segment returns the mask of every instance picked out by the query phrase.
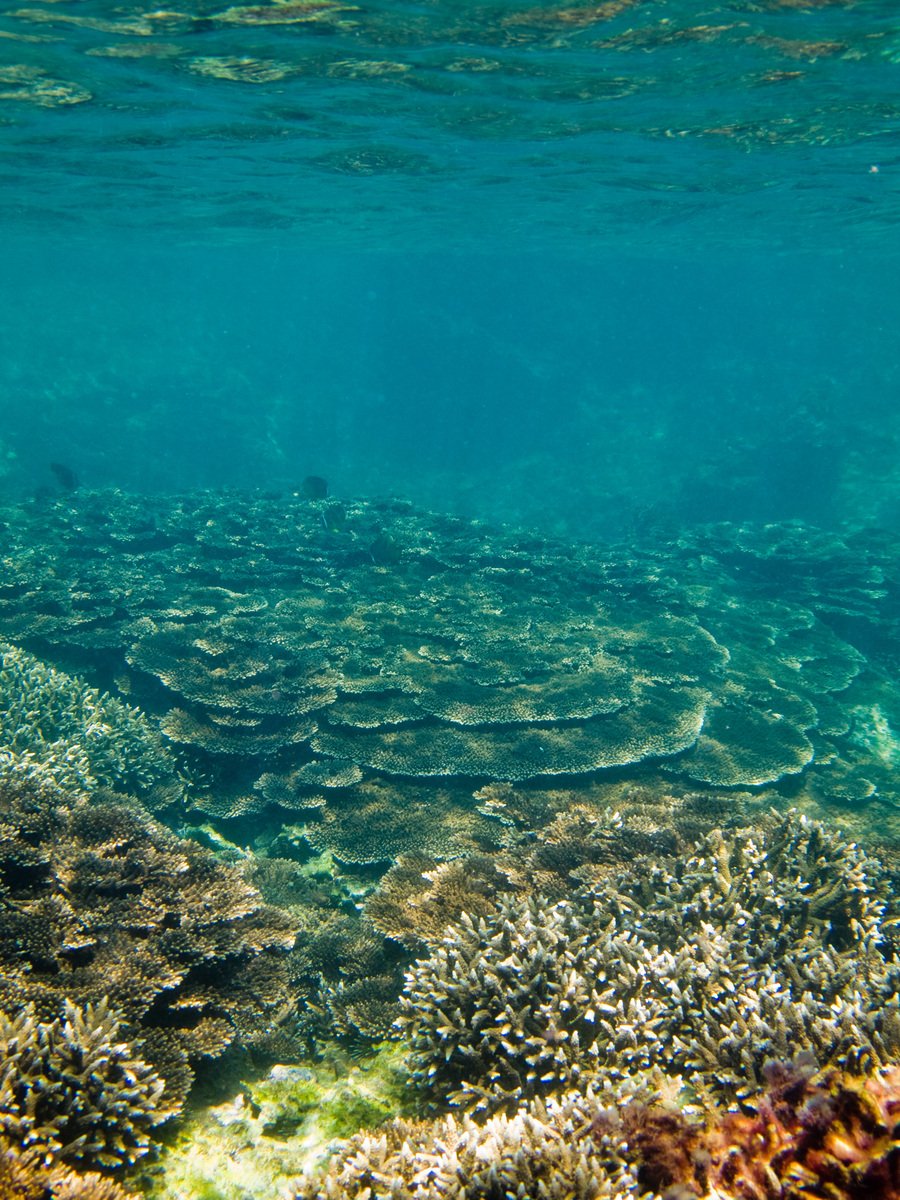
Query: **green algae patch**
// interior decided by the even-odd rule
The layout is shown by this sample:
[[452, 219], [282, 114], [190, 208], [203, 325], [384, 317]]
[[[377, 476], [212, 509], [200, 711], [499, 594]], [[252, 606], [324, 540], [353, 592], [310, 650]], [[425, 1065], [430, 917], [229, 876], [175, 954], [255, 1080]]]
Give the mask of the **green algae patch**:
[[262, 1133], [268, 1136], [281, 1137], [293, 1135], [308, 1118], [323, 1106], [325, 1089], [317, 1083], [309, 1070], [302, 1068], [290, 1068], [275, 1066], [263, 1082], [249, 1088], [253, 1103], [258, 1106]]
[[407, 1089], [406, 1047], [401, 1044], [384, 1044], [367, 1057], [351, 1062], [337, 1061], [275, 1065], [265, 1076], [248, 1082], [227, 1102], [196, 1113], [161, 1155], [144, 1184], [150, 1200], [266, 1200], [283, 1193], [289, 1182], [320, 1165], [331, 1155], [341, 1139], [413, 1111], [412, 1093]]
[[391, 1105], [372, 1095], [367, 1095], [347, 1089], [329, 1101], [320, 1117], [324, 1129], [332, 1136], [338, 1138], [348, 1138], [362, 1129], [375, 1127], [394, 1116], [395, 1111]]

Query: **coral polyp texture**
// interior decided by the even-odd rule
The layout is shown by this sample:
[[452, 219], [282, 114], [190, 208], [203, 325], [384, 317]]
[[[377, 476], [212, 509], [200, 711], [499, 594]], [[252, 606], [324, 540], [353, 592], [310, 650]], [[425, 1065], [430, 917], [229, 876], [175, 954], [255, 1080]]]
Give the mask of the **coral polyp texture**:
[[596, 1097], [575, 1095], [547, 1102], [533, 1101], [509, 1115], [499, 1114], [478, 1123], [468, 1115], [444, 1117], [432, 1122], [395, 1120], [370, 1133], [361, 1133], [350, 1140], [323, 1175], [310, 1177], [294, 1190], [292, 1200], [362, 1200], [374, 1196], [390, 1196], [402, 1200], [492, 1200], [496, 1197], [541, 1197], [547, 1200], [625, 1200], [639, 1195], [636, 1170], [625, 1161], [626, 1146], [615, 1131], [597, 1131], [591, 1122], [599, 1104]]
[[97, 1172], [78, 1172], [61, 1163], [50, 1163], [35, 1149], [26, 1150], [0, 1136], [0, 1200], [138, 1200], [137, 1194], [127, 1190], [117, 1182]]
[[0, 761], [9, 767], [80, 791], [101, 786], [120, 792], [141, 793], [150, 804], [167, 805], [182, 797], [185, 788], [176, 761], [156, 726], [140, 710], [47, 665], [13, 645], [0, 644]]
[[39, 1021], [67, 1020], [70, 1004], [80, 1009], [105, 997], [123, 1019], [123, 1036], [140, 1042], [140, 1054], [166, 1081], [165, 1111], [179, 1107], [192, 1080], [192, 1065], [203, 1058], [216, 1058], [234, 1041], [249, 1047], [264, 1040], [292, 1005], [287, 954], [295, 942], [296, 924], [288, 914], [267, 905], [238, 867], [224, 865], [199, 844], [176, 836], [133, 804], [92, 801], [14, 772], [0, 775], [0, 1007], [11, 1013], [31, 1004]]
[[[378, 787], [416, 787], [423, 806], [440, 794], [468, 797], [479, 783], [604, 777], [662, 769], [677, 783], [725, 788], [803, 787], [822, 801], [894, 800], [900, 702], [891, 665], [871, 631], [874, 622], [896, 627], [900, 589], [894, 545], [884, 539], [830, 537], [792, 527], [715, 529], [643, 548], [573, 546], [459, 519], [420, 513], [401, 503], [210, 493], [156, 499], [83, 490], [2, 510], [7, 545], [0, 594], [0, 634], [58, 669], [77, 669], [154, 716], [170, 749], [177, 748], [209, 783], [201, 802], [215, 817], [242, 817], [266, 808], [300, 812], [318, 847], [348, 855], [359, 831], [352, 818]], [[421, 844], [430, 824], [419, 820], [363, 851], [370, 862], [418, 851], [445, 857], [472, 850], [484, 833], [484, 819], [470, 805], [467, 830], [443, 826], [442, 844]], [[817, 591], [811, 560], [819, 554], [825, 584]]]
[[165, 1083], [121, 1037], [119, 1016], [103, 1001], [80, 1008], [67, 1001], [62, 1016], [49, 1022], [39, 1022], [30, 1006], [13, 1016], [0, 1012], [0, 1120], [5, 1136], [24, 1149], [36, 1149], [47, 1159], [112, 1169], [129, 1165], [145, 1154], [150, 1144], [149, 1131], [172, 1113], [163, 1101]]
[[652, 1069], [690, 1078], [694, 1086], [729, 1100], [744, 1098], [759, 1087], [765, 1062], [808, 1048], [820, 1062], [860, 1073], [888, 1064], [900, 1053], [900, 971], [894, 939], [898, 914], [879, 864], [815, 822], [791, 813], [766, 830], [714, 831], [683, 858], [649, 860], [573, 891], [570, 898], [554, 902], [542, 895], [507, 895], [484, 917], [463, 915], [447, 927], [439, 944], [409, 970], [398, 1024], [412, 1045], [415, 1076], [433, 1097], [479, 1108], [511, 1110], [524, 1100], [590, 1081]]

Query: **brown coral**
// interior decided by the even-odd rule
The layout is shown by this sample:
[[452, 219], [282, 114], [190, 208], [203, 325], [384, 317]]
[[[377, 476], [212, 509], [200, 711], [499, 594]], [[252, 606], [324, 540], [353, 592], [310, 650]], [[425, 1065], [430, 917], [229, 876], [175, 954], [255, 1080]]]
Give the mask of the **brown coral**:
[[36, 1149], [26, 1150], [0, 1134], [0, 1200], [137, 1200], [137, 1194], [127, 1190], [118, 1183], [95, 1172], [77, 1172], [62, 1164], [48, 1164]]
[[121, 1018], [104, 1001], [80, 1009], [67, 1000], [62, 1017], [46, 1023], [36, 1020], [32, 1007], [11, 1016], [0, 1012], [0, 1122], [6, 1135], [23, 1148], [37, 1148], [46, 1159], [109, 1168], [128, 1166], [148, 1151], [150, 1129], [172, 1114], [163, 1101], [165, 1084], [120, 1036]]
[[67, 1000], [80, 1007], [106, 996], [123, 1015], [128, 1036], [142, 1039], [142, 1054], [167, 1079], [169, 1104], [178, 1105], [190, 1081], [189, 1063], [204, 1055], [214, 1057], [235, 1040], [252, 1045], [285, 1007], [290, 1008], [285, 952], [293, 946], [297, 926], [287, 915], [268, 907], [236, 867], [224, 866], [196, 843], [178, 838], [135, 806], [88, 801], [19, 777], [0, 777], [0, 821], [4, 834], [0, 865], [0, 1003], [7, 1008], [32, 1002], [40, 1020], [51, 1021], [61, 1015]]
[[636, 1163], [639, 1182], [666, 1195], [723, 1200], [770, 1200], [774, 1197], [807, 1200], [896, 1200], [900, 1193], [900, 1072], [896, 1067], [862, 1078], [850, 1078], [834, 1070], [818, 1073], [811, 1057], [800, 1056], [790, 1062], [770, 1062], [766, 1069], [767, 1090], [753, 1101], [752, 1111], [710, 1114], [706, 1127], [674, 1110], [634, 1103], [593, 1118], [597, 1132], [615, 1131], [627, 1145], [627, 1157]]

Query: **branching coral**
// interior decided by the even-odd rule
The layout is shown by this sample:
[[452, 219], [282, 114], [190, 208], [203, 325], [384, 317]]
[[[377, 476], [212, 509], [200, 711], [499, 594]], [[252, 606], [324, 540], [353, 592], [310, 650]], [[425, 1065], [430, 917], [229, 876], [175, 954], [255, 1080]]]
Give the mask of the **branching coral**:
[[203, 1056], [216, 1057], [234, 1040], [251, 1046], [293, 1008], [285, 952], [294, 945], [296, 925], [288, 915], [267, 906], [238, 868], [223, 865], [196, 843], [178, 838], [136, 807], [77, 798], [18, 775], [0, 777], [0, 1004], [7, 1008], [33, 1002], [39, 1019], [47, 1021], [62, 1016], [67, 999], [80, 1007], [105, 995], [124, 1016], [129, 1036], [141, 1038], [143, 1055], [166, 1078], [168, 1102], [180, 1102], [190, 1082], [189, 1063]]
[[120, 1017], [105, 1002], [80, 1008], [66, 1001], [63, 1016], [47, 1023], [38, 1021], [31, 1007], [13, 1016], [0, 1012], [0, 1122], [6, 1135], [23, 1148], [35, 1147], [48, 1159], [112, 1168], [129, 1165], [148, 1151], [150, 1129], [171, 1115], [163, 1100], [165, 1084], [120, 1036]]
[[590, 922], [574, 903], [551, 904], [542, 896], [504, 898], [495, 914], [475, 921], [465, 914], [446, 931], [442, 944], [408, 973], [400, 1024], [412, 1043], [417, 1078], [435, 1096], [493, 1109], [581, 1082], [621, 1059], [631, 1065], [646, 1065], [664, 1011], [661, 996], [653, 995], [648, 985], [652, 972], [667, 973], [668, 963], [633, 937], [618, 935]]
[[36, 1149], [26, 1150], [0, 1136], [0, 1200], [137, 1200], [137, 1196], [111, 1179], [96, 1172], [77, 1172], [63, 1164], [48, 1164]]
[[394, 1120], [374, 1133], [361, 1133], [350, 1140], [324, 1176], [307, 1179], [295, 1190], [293, 1200], [361, 1200], [374, 1195], [410, 1200], [493, 1200], [497, 1197], [540, 1197], [546, 1200], [622, 1200], [639, 1195], [635, 1171], [625, 1163], [622, 1140], [612, 1131], [608, 1136], [591, 1126], [598, 1100], [592, 1096], [574, 1096], [550, 1103], [533, 1102], [509, 1116], [497, 1115], [480, 1124], [466, 1116], [448, 1116], [431, 1123]]
[[680, 1200], [896, 1200], [900, 1194], [900, 1074], [896, 1068], [855, 1079], [834, 1070], [817, 1074], [810, 1060], [801, 1056], [790, 1062], [768, 1064], [765, 1088], [742, 1113], [714, 1109], [689, 1115], [656, 1092], [651, 1081], [579, 1091], [520, 1105], [513, 1113], [475, 1120], [471, 1115], [441, 1117], [429, 1122], [391, 1121], [372, 1133], [359, 1133], [345, 1145], [324, 1172], [310, 1176], [295, 1189], [294, 1200], [361, 1200], [368, 1195], [389, 1195], [402, 1200], [436, 1200], [446, 1197], [487, 1200], [502, 1196], [646, 1198]]
[[823, 1062], [860, 1072], [888, 1062], [900, 1051], [900, 969], [892, 942], [896, 911], [887, 904], [879, 865], [816, 823], [790, 814], [766, 833], [745, 829], [727, 837], [714, 832], [684, 860], [609, 876], [555, 904], [540, 896], [504, 897], [495, 913], [473, 920], [464, 915], [447, 928], [442, 943], [408, 972], [400, 1026], [412, 1041], [418, 1078], [433, 1095], [488, 1108], [506, 1106], [598, 1075], [658, 1066], [671, 1074], [690, 1073], [694, 1085], [730, 1097], [748, 1095], [759, 1083], [764, 1062], [807, 1047]]
[[0, 643], [0, 760], [9, 768], [79, 790], [103, 786], [116, 791], [142, 794], [147, 802], [161, 804], [174, 801], [184, 793], [184, 780], [180, 777], [176, 761], [158, 731], [141, 711], [49, 666], [14, 646]]

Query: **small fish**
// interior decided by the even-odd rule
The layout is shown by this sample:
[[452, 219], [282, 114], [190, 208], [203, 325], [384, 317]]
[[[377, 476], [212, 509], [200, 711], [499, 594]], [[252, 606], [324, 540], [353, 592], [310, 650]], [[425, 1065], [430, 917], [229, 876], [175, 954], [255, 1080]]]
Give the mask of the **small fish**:
[[57, 462], [50, 462], [50, 469], [55, 476], [61, 488], [66, 491], [75, 491], [78, 486], [78, 480], [73, 470], [64, 464]]
[[327, 497], [328, 493], [328, 487], [327, 482], [324, 478], [314, 475], [310, 475], [303, 479], [301, 486], [301, 492], [306, 498], [313, 499], [323, 499]]

